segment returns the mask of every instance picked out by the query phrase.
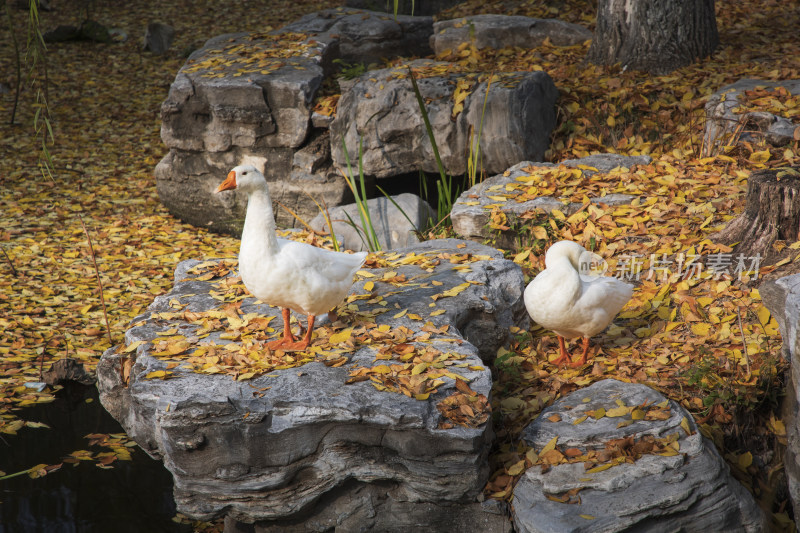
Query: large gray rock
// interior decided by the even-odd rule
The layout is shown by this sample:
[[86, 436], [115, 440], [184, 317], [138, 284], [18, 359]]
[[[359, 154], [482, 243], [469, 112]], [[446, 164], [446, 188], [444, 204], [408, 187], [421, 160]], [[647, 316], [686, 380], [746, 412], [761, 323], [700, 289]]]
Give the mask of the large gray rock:
[[[390, 524], [422, 526], [461, 521], [461, 514], [488, 525], [483, 531], [506, 531], [508, 522], [502, 515], [482, 513], [477, 499], [489, 474], [487, 457], [492, 438], [491, 424], [443, 429], [437, 403], [455, 391], [455, 382], [447, 376], [427, 400], [417, 400], [398, 393], [377, 390], [370, 380], [344, 384], [355, 367], [408, 364], [394, 356], [378, 358], [378, 352], [389, 354], [400, 344], [449, 353], [442, 369], [465, 377], [473, 391], [489, 397], [492, 377], [481, 356], [489, 361], [507, 338], [510, 325], [526, 327], [527, 318], [522, 299], [524, 284], [521, 270], [492, 248], [456, 240], [426, 242], [377, 257], [386, 267], [369, 270], [375, 276], [357, 281], [350, 294], [359, 295], [339, 310], [349, 326], [369, 332], [372, 340], [334, 346], [325, 340], [333, 329], [323, 323], [317, 330], [315, 361], [244, 381], [233, 380], [229, 375], [194, 373], [184, 367], [188, 356], [154, 357], [152, 342], [176, 333], [184, 335], [192, 348], [201, 334], [189, 317], [221, 308], [237, 291], [219, 288], [229, 278], [201, 280], [190, 271], [199, 261], [184, 261], [177, 266], [174, 289], [156, 300], [125, 334], [125, 345], [147, 340], [128, 353], [111, 348], [97, 365], [98, 385], [103, 405], [147, 453], [162, 460], [174, 477], [174, 494], [179, 512], [202, 520], [224, 514], [234, 523], [258, 521], [264, 531], [322, 531], [334, 526], [346, 531], [362, 531], [374, 523], [380, 531], [398, 531]], [[249, 334], [241, 320], [280, 315], [279, 311], [245, 296], [235, 318], [210, 326], [203, 344], [226, 345], [220, 336], [235, 323], [248, 343], [266, 337], [263, 327]], [[127, 387], [123, 380], [125, 355], [135, 357]], [[148, 372], [172, 371], [174, 379], [147, 379]], [[347, 365], [325, 366], [340, 356], [348, 359]], [[374, 283], [372, 291], [364, 290], [367, 281]], [[172, 359], [181, 365], [167, 368]], [[388, 333], [375, 323], [389, 326]], [[443, 292], [458, 286], [449, 296]]]
[[155, 173], [160, 199], [172, 214], [194, 225], [229, 233], [239, 233], [244, 216], [243, 203], [215, 198], [212, 192], [233, 166], [249, 162], [262, 169], [270, 185], [279, 226], [300, 226], [293, 216], [278, 206], [279, 201], [306, 221], [318, 213], [315, 203], [304, 193], [310, 193], [319, 202], [335, 206], [353, 199], [341, 175], [331, 164], [329, 155], [309, 170], [305, 164], [323, 133], [311, 128], [313, 101], [325, 77], [333, 74], [335, 58], [368, 63], [384, 57], [393, 57], [402, 53], [429, 54], [428, 39], [432, 31], [432, 18], [389, 17], [384, 14], [341, 8], [310, 14], [277, 32], [228, 34], [213, 38], [191, 55], [178, 73], [162, 106], [162, 140], [170, 151], [156, 167]]
[[[406, 193], [390, 197], [391, 201], [384, 196], [368, 200], [367, 206], [376, 235], [383, 250], [407, 247], [419, 241], [415, 232], [424, 230], [431, 220], [435, 220], [436, 214], [429, 204], [414, 194]], [[336, 237], [343, 248], [357, 251], [369, 249], [357, 203], [331, 208], [328, 214]], [[316, 231], [330, 232], [325, 216], [321, 213], [308, 224]], [[357, 228], [352, 227], [351, 221], [356, 224]]]
[[782, 117], [766, 111], [734, 112], [744, 103], [739, 99], [746, 91], [758, 88], [771, 88], [784, 87], [793, 95], [800, 95], [800, 80], [786, 80], [775, 82], [753, 79], [742, 79], [730, 85], [723, 87], [709, 98], [705, 106], [706, 120], [704, 139], [704, 154], [709, 155], [716, 153], [722, 146], [737, 142], [761, 142], [765, 140], [772, 145], [779, 146], [792, 142], [794, 133], [797, 127], [790, 118]]
[[320, 37], [337, 41], [339, 48], [339, 58], [347, 62], [355, 62], [367, 64], [400, 56], [422, 56], [431, 54], [429, 39], [433, 31], [433, 19], [429, 16], [409, 16], [405, 15], [391, 16], [384, 12], [371, 11], [366, 9], [351, 9], [339, 7], [325, 10], [306, 15], [295, 22], [284, 27], [282, 31], [293, 32], [312, 33]]
[[[209, 40], [204, 47], [193, 53], [177, 75], [162, 106], [162, 139], [170, 151], [155, 168], [158, 195], [170, 212], [187, 222], [214, 230], [235, 233], [240, 229], [244, 218], [244, 203], [218, 198], [213, 192], [232, 166], [250, 162], [263, 169], [275, 201], [296, 205], [293, 192], [304, 189], [304, 182], [294, 185], [285, 179], [291, 170], [294, 151], [309, 135], [312, 100], [335, 53], [335, 42], [321, 40], [291, 41], [293, 48], [287, 49], [287, 38], [277, 41], [275, 36], [240, 33], [224, 35]], [[315, 191], [335, 204], [346, 197], [344, 181], [316, 184]], [[276, 208], [279, 224], [293, 226], [292, 216]], [[250, 57], [263, 57], [259, 68], [245, 62]]]
[[[767, 519], [751, 495], [731, 476], [728, 467], [711, 442], [700, 434], [692, 416], [676, 403], [669, 400], [666, 420], [631, 420], [630, 414], [610, 416], [612, 408], [639, 406], [643, 411], [668, 401], [665, 397], [647, 386], [613, 380], [604, 380], [562, 398], [541, 413], [537, 420], [524, 430], [522, 438], [538, 452], [557, 436], [557, 448], [577, 448], [584, 452], [605, 450], [607, 441], [632, 437], [638, 442], [650, 436], [661, 439], [677, 435], [678, 454], [668, 456], [645, 453], [632, 462], [624, 462], [601, 471], [587, 472], [582, 461], [554, 465], [544, 474], [539, 466], [528, 469], [514, 489], [513, 518], [518, 533], [590, 532], [595, 533], [631, 531], [666, 532], [698, 532], [715, 531], [738, 532], [768, 532]], [[578, 501], [571, 505], [551, 500], [547, 496], [559, 496], [579, 489]], [[602, 408], [607, 415], [596, 419], [591, 414]], [[621, 421], [632, 422], [623, 428], [618, 427]]]
[[240, 234], [244, 219], [247, 199], [245, 194], [221, 195], [215, 194], [216, 189], [233, 166], [241, 164], [252, 164], [261, 170], [268, 179], [276, 221], [280, 227], [297, 227], [303, 224], [279, 204], [285, 206], [305, 221], [315, 217], [320, 211], [308, 195], [321, 204], [338, 205], [352, 200], [352, 194], [341, 174], [326, 167], [311, 174], [293, 166], [297, 152], [290, 148], [265, 148], [256, 154], [247, 149], [234, 148], [224, 152], [208, 153], [171, 150], [154, 169], [157, 190], [162, 201], [174, 215], [191, 224], [217, 231], [236, 235]]
[[791, 362], [791, 378], [787, 388], [783, 411], [783, 418], [787, 435], [787, 442], [784, 462], [790, 496], [793, 504], [795, 516], [800, 516], [800, 424], [797, 419], [800, 408], [800, 365], [795, 363], [800, 353], [800, 333], [797, 328], [800, 323], [800, 273], [773, 280], [766, 280], [759, 287], [759, 292], [765, 305], [778, 323], [782, 340], [782, 356]]
[[[344, 138], [351, 160], [357, 159], [359, 143], [363, 141], [363, 165], [365, 173], [380, 178], [423, 170], [438, 173], [438, 168], [406, 66], [368, 72], [342, 94], [331, 129], [333, 162], [341, 166], [346, 166], [346, 157], [340, 139]], [[541, 71], [503, 74], [502, 80], [494, 83], [488, 95], [480, 143], [483, 166], [487, 172], [499, 172], [517, 161], [542, 158], [549, 143], [550, 133], [555, 125], [555, 103], [558, 93], [549, 75]], [[479, 131], [487, 85], [484, 81], [475, 84], [464, 102], [463, 110], [453, 119], [454, 94], [458, 80], [469, 80], [467, 74], [445, 74], [447, 64], [426, 60], [416, 60], [407, 64], [416, 70], [443, 73], [417, 79], [420, 92], [427, 104], [427, 111], [445, 170], [452, 175], [464, 175], [471, 133]]]
[[[329, 39], [309, 38], [299, 42], [292, 35], [239, 33], [222, 35], [211, 39], [200, 49], [194, 52], [180, 70], [161, 109], [162, 122], [161, 135], [167, 148], [199, 152], [224, 152], [234, 147], [256, 150], [268, 147], [298, 147], [308, 134], [312, 100], [336, 54], [336, 43]], [[253, 65], [252, 58], [261, 59]]]
[[[499, 235], [488, 226], [492, 211], [497, 208], [508, 217], [516, 217], [533, 210], [540, 209], [547, 213], [557, 208], [568, 216], [578, 210], [582, 204], [551, 196], [540, 196], [533, 199], [516, 199], [526, 192], [525, 178], [532, 175], [531, 167], [553, 168], [559, 165], [541, 162], [524, 161], [509, 168], [504, 172], [487, 179], [462, 193], [454, 204], [450, 216], [456, 233], [465, 238], [481, 241], [490, 237], [500, 239], [497, 245], [501, 246], [513, 244], [516, 234], [514, 228]], [[618, 168], [631, 168], [637, 165], [648, 165], [652, 159], [648, 156], [624, 156], [616, 154], [596, 154], [582, 158], [564, 161], [558, 164], [571, 168], [580, 168], [583, 175], [590, 176], [598, 172], [607, 173]], [[603, 197], [590, 199], [596, 203], [604, 203], [608, 205], [628, 205], [635, 197], [630, 195], [614, 193]]]
[[455, 19], [439, 21], [434, 24], [431, 45], [436, 55], [444, 54], [448, 50], [455, 51], [461, 43], [473, 43], [478, 49], [487, 48], [499, 49], [509, 47], [533, 48], [539, 46], [547, 39], [557, 46], [569, 46], [579, 44], [592, 39], [593, 33], [585, 27], [556, 19], [540, 19], [522, 16], [511, 16], [488, 14], [483, 14]]

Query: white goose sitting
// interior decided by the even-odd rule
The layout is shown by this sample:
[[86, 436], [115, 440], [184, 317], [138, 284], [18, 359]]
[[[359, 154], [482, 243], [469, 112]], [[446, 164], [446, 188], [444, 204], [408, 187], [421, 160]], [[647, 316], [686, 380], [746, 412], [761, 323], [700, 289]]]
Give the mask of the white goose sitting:
[[532, 319], [540, 325], [555, 332], [558, 336], [560, 356], [552, 362], [560, 365], [570, 361], [563, 338], [583, 337], [583, 351], [580, 359], [569, 366], [577, 367], [586, 363], [590, 337], [604, 330], [632, 296], [633, 286], [616, 278], [610, 277], [580, 275], [581, 255], [585, 261], [591, 254], [579, 244], [569, 241], [561, 241], [552, 245], [547, 251], [545, 258], [545, 269], [532, 280], [525, 290], [524, 299], [527, 310]]
[[[344, 299], [353, 283], [353, 276], [365, 261], [367, 252], [351, 254], [336, 252], [277, 237], [273, 211], [267, 183], [262, 173], [251, 165], [241, 165], [232, 169], [216, 192], [234, 189], [240, 190], [249, 195], [239, 254], [239, 269], [245, 288], [258, 299], [268, 304], [282, 308], [284, 330], [282, 338], [267, 344], [270, 349], [298, 350], [306, 348], [310, 343], [316, 315], [330, 311]], [[308, 316], [308, 326], [304, 337], [299, 341], [292, 335], [290, 325], [290, 309]]]

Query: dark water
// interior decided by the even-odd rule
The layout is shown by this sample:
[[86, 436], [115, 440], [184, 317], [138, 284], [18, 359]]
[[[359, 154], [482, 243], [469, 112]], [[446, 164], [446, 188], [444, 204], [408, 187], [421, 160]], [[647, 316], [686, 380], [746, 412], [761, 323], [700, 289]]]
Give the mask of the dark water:
[[[172, 477], [163, 466], [135, 446], [132, 450], [132, 461], [114, 461], [112, 469], [99, 469], [93, 461], [84, 461], [76, 466], [66, 464], [59, 470], [36, 480], [24, 475], [0, 482], [0, 533], [111, 533], [190, 532], [192, 528], [171, 521], [176, 514], [172, 493]], [[89, 450], [96, 453], [110, 450], [89, 446], [89, 441], [84, 436], [91, 433], [122, 433], [122, 428], [100, 405], [95, 388], [76, 385], [60, 391], [56, 401], [17, 412], [24, 420], [45, 422], [51, 429], [23, 428], [16, 436], [0, 434], [0, 470], [10, 474], [41, 464], [56, 464], [74, 450]]]

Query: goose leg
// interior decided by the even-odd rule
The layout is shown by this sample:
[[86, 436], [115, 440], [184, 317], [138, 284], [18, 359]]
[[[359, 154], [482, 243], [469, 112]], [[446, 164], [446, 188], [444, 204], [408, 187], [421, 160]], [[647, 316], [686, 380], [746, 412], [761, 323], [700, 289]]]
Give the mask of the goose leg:
[[584, 365], [587, 361], [587, 357], [589, 346], [589, 338], [584, 336], [583, 341], [583, 349], [581, 357], [576, 361], [570, 364], [571, 367], [578, 367]]
[[563, 365], [569, 362], [570, 358], [568, 353], [566, 349], [564, 338], [562, 336], [558, 335], [559, 346], [560, 356], [551, 362], [552, 364], [557, 365]]
[[311, 341], [312, 332], [314, 327], [315, 319], [315, 315], [311, 314], [307, 316], [307, 323], [308, 321], [307, 329], [303, 338], [299, 341], [286, 343], [283, 348], [287, 350], [302, 350], [308, 347]]
[[297, 339], [292, 335], [290, 321], [291, 311], [287, 308], [282, 308], [282, 315], [284, 323], [284, 327], [283, 336], [279, 339], [267, 343], [267, 347], [272, 350], [279, 348], [284, 348], [288, 344], [293, 343]]

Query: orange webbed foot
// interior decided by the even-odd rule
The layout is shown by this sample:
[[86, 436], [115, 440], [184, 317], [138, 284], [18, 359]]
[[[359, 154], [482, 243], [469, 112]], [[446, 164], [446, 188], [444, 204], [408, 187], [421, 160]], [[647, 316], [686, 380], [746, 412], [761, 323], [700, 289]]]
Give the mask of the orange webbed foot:
[[587, 363], [587, 358], [589, 347], [589, 338], [584, 336], [583, 341], [583, 350], [580, 358], [576, 361], [570, 363], [569, 366], [573, 368], [577, 368], [582, 366]]
[[560, 355], [550, 363], [555, 365], [562, 366], [568, 364], [571, 360], [569, 354], [566, 349], [564, 338], [558, 335], [559, 349]]
[[281, 349], [285, 351], [297, 351], [306, 349], [309, 345], [309, 342], [304, 340], [301, 340], [293, 342], [288, 342], [281, 345]]

